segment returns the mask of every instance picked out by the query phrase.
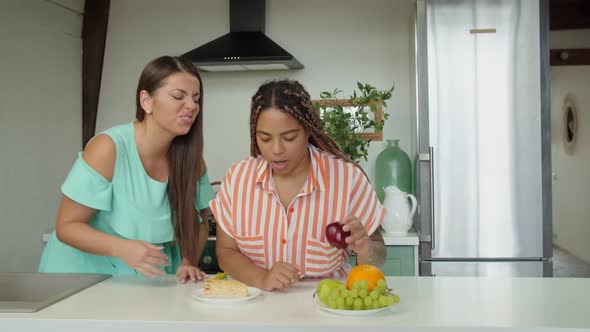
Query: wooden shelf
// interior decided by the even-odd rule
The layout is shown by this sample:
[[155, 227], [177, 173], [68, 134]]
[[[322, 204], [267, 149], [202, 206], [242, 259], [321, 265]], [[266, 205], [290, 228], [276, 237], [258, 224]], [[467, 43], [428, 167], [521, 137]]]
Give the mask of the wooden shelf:
[[550, 66], [562, 66], [585, 65], [590, 65], [590, 48], [578, 49], [551, 49], [550, 54]]
[[590, 1], [586, 0], [550, 0], [549, 6], [550, 24], [550, 30], [561, 30], [584, 29], [590, 29]]

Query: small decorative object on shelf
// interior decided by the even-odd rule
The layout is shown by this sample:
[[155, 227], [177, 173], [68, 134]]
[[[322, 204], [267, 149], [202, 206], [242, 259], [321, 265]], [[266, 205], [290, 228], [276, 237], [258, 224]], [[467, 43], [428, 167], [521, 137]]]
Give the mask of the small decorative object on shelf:
[[374, 186], [380, 201], [383, 203], [385, 194], [383, 188], [393, 185], [395, 186], [405, 193], [412, 193], [412, 177], [411, 164], [408, 156], [399, 146], [399, 139], [394, 139], [392, 140], [387, 140], [388, 143], [386, 148], [379, 154], [376, 160], [375, 182]]
[[[413, 223], [413, 219], [417, 206], [417, 199], [411, 194], [401, 191], [397, 187], [392, 185], [385, 188], [385, 198], [383, 204], [386, 209], [386, 215], [381, 226], [386, 233], [401, 235], [406, 235], [411, 228]], [[412, 204], [408, 204], [408, 197]]]
[[562, 139], [565, 152], [570, 155], [574, 154], [575, 148], [577, 142], [578, 136], [578, 118], [575, 105], [574, 97], [568, 94], [564, 99], [564, 103], [562, 109]]
[[384, 122], [390, 115], [382, 110], [387, 106], [386, 101], [392, 97], [393, 86], [390, 90], [377, 90], [374, 86], [357, 82], [357, 88], [349, 99], [338, 99], [342, 90], [325, 91], [320, 93], [321, 100], [314, 100], [314, 105], [319, 114], [324, 130], [338, 145], [344, 154], [352, 160], [358, 163], [362, 159], [367, 160], [369, 143], [373, 140], [382, 140], [382, 131]]
[[578, 48], [576, 49], [550, 49], [550, 66], [571, 66], [590, 65], [590, 48]]

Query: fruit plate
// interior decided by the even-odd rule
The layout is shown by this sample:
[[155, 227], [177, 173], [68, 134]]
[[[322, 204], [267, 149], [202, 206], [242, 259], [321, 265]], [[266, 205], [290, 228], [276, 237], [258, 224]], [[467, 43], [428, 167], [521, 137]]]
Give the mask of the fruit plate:
[[384, 307], [376, 309], [360, 310], [347, 310], [333, 309], [328, 307], [321, 303], [318, 303], [319, 308], [322, 310], [333, 314], [345, 316], [366, 316], [373, 315], [386, 310], [390, 309], [394, 304]]
[[205, 303], [216, 304], [232, 304], [239, 303], [251, 300], [259, 296], [262, 292], [260, 289], [252, 287], [247, 287], [248, 291], [248, 295], [245, 297], [235, 297], [219, 296], [213, 297], [204, 295], [204, 288], [198, 288], [192, 295], [193, 298], [197, 300]]

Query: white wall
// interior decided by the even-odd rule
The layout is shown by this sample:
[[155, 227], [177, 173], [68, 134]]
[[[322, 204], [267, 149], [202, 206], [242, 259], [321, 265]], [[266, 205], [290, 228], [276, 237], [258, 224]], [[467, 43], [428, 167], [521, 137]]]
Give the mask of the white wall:
[[[60, 194], [60, 186], [81, 145], [81, 36], [82, 15], [43, 0], [2, 0], [0, 4], [0, 45], [0, 152], [0, 271], [36, 271], [42, 247], [41, 235], [53, 228]], [[83, 7], [83, 0], [75, 1], [60, 2], [79, 12]]]
[[[590, 178], [589, 174], [590, 166], [590, 66], [552, 66], [551, 71], [551, 100], [552, 134], [552, 166], [555, 176], [553, 183], [553, 228], [555, 244], [585, 261], [590, 263], [590, 243], [588, 239], [590, 235]], [[574, 95], [578, 117], [578, 138], [576, 150], [573, 155], [567, 155], [564, 150], [561, 139], [562, 107], [566, 94]], [[551, 48], [590, 48], [590, 30], [574, 30], [570, 31], [551, 31]]]
[[[394, 82], [396, 87], [388, 109], [391, 116], [384, 129], [384, 138], [401, 138], [401, 147], [412, 156], [415, 150], [414, 127], [410, 122], [413, 106], [410, 97], [413, 54], [413, 30], [414, 0], [321, 0], [301, 0], [297, 1], [267, 0], [266, 34], [291, 53], [306, 67], [300, 71], [278, 71], [215, 73], [204, 73], [205, 155], [211, 180], [220, 180], [232, 163], [240, 160], [249, 155], [249, 100], [261, 83], [276, 78], [292, 78], [301, 81], [315, 99], [322, 90], [344, 89], [343, 98], [351, 93], [357, 81], [370, 83], [380, 89], [388, 89]], [[145, 1], [119, 0], [111, 4], [97, 126], [97, 132], [117, 124], [131, 121], [134, 116], [134, 95], [140, 71], [149, 60], [164, 54], [181, 54], [229, 32], [229, 2], [216, 0], [172, 0], [168, 1], [150, 0]], [[381, 141], [371, 145], [369, 162], [363, 165], [372, 179], [375, 158], [385, 146]]]

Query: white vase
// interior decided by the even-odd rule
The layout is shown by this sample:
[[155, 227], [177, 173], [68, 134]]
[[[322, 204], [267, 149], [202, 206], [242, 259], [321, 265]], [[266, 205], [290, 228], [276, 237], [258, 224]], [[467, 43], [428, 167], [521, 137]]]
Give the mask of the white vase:
[[[413, 222], [413, 217], [417, 207], [417, 201], [414, 195], [401, 191], [395, 186], [389, 186], [384, 188], [385, 198], [383, 204], [386, 209], [386, 213], [385, 218], [382, 224], [382, 227], [386, 233], [403, 235], [407, 233], [412, 226]], [[409, 204], [408, 197], [412, 204]]]

